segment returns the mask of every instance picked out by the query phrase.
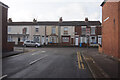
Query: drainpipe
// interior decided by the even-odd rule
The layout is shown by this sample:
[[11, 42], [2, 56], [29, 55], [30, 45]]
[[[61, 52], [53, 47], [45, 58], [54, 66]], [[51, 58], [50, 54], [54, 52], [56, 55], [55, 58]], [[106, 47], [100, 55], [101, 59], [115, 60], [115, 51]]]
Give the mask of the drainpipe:
[[46, 44], [46, 25], [45, 28], [45, 38], [44, 36], [45, 40], [44, 38], [45, 42], [45, 46]]
[[61, 41], [61, 28], [60, 23], [62, 23], [62, 17], [60, 17], [58, 25], [59, 25], [58, 28], [58, 42], [60, 45]]

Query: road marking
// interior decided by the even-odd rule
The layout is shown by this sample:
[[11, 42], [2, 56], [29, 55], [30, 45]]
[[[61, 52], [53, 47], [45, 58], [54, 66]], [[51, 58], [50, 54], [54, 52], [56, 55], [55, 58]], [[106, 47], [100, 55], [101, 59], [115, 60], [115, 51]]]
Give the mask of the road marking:
[[82, 65], [82, 69], [85, 69], [84, 65], [85, 64], [81, 63]]
[[46, 56], [39, 58], [29, 63], [31, 65], [42, 59], [46, 57], [47, 55]]
[[[41, 53], [34, 53], [31, 55], [39, 54]], [[41, 51], [43, 53], [47, 51]]]
[[34, 53], [31, 55], [39, 54], [41, 53]]
[[83, 62], [81, 56], [80, 54], [80, 61]]
[[3, 75], [5, 76], [0, 77], [0, 80], [1, 80], [6, 77], [7, 77], [7, 75]]
[[85, 69], [84, 62], [83, 64], [82, 55], [81, 57], [80, 52], [77, 52], [78, 62], [79, 69]]
[[77, 52], [78, 64], [79, 69], [81, 69], [80, 63], [79, 60], [79, 56], [78, 52]]
[[45, 51], [40, 51], [43, 52], [47, 52]]

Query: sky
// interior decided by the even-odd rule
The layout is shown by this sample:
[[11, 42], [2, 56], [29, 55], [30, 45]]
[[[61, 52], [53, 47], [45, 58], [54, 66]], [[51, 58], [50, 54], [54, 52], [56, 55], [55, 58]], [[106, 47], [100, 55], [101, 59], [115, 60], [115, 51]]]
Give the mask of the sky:
[[102, 21], [102, 7], [100, 6], [101, 4], [104, 0], [0, 0], [2, 2], [9, 6], [8, 13], [8, 18], [12, 18], [12, 19], [14, 22], [19, 21], [33, 21], [33, 18], [37, 19], [37, 21], [58, 21], [61, 16], [63, 19], [63, 21], [82, 21], [86, 18], [84, 17], [88, 17], [89, 20], [94, 21], [94, 20], [98, 21]]

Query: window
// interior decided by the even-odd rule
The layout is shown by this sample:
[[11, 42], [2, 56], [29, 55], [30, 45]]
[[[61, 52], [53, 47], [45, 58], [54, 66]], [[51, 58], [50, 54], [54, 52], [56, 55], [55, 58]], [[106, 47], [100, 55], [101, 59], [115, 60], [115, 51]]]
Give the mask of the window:
[[11, 32], [11, 27], [8, 27], [8, 32]]
[[40, 36], [34, 36], [34, 42], [40, 42]]
[[80, 43], [87, 43], [87, 37], [80, 37]]
[[65, 35], [68, 34], [68, 28], [66, 26], [64, 29], [64, 33]]
[[52, 34], [56, 34], [56, 28], [54, 27], [52, 27]]
[[96, 37], [95, 36], [91, 36], [90, 38], [90, 42], [94, 44], [96, 43]]
[[12, 36], [8, 35], [8, 42], [11, 42], [12, 40]]
[[82, 27], [82, 35], [86, 35], [86, 26], [82, 26], [81, 29]]
[[28, 39], [28, 36], [23, 36], [22, 41], [24, 41]]
[[94, 35], [95, 35], [95, 26], [92, 26], [91, 29], [91, 34]]
[[69, 37], [65, 37], [61, 38], [64, 40], [61, 41], [65, 42], [69, 42]]
[[38, 32], [39, 32], [39, 28], [35, 28], [35, 31]]
[[27, 28], [23, 28], [23, 34], [26, 34], [27, 32]]

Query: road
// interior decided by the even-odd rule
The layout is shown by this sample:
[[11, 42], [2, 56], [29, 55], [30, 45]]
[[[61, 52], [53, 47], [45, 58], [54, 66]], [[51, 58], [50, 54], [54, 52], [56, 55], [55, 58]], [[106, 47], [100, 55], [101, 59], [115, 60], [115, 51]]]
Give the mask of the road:
[[33, 51], [25, 53], [17, 55], [16, 55], [9, 57], [3, 59], [3, 74], [6, 75], [7, 78], [93, 78], [93, 77], [83, 57], [80, 52], [82, 51], [82, 48], [28, 48]]

